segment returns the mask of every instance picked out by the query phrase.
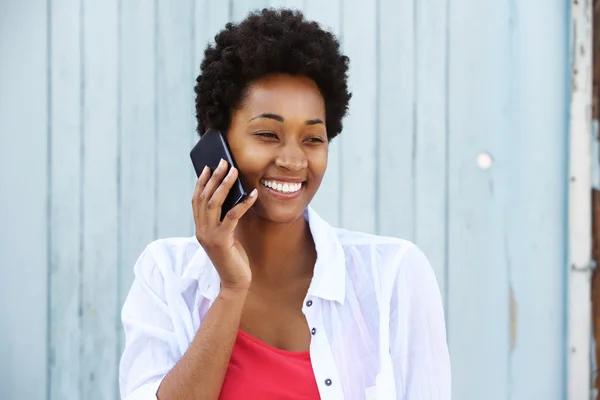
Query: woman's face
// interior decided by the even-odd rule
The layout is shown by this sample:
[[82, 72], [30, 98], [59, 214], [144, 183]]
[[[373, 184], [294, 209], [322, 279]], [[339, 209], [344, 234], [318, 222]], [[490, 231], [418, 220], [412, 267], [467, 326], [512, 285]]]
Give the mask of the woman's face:
[[310, 78], [280, 74], [268, 76], [256, 81], [250, 85], [240, 108], [233, 114], [230, 129], [227, 134], [227, 140], [240, 173], [243, 184], [248, 191], [257, 188], [258, 198], [252, 209], [255, 214], [270, 221], [283, 223], [295, 221], [303, 212], [317, 192], [327, 167], [328, 151], [324, 100], [316, 84]]

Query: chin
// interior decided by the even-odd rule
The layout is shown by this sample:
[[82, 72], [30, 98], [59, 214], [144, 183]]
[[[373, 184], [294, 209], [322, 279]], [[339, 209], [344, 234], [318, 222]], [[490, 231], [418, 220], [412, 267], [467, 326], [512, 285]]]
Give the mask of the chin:
[[286, 224], [290, 224], [303, 217], [304, 212], [307, 206], [303, 204], [291, 204], [286, 205], [280, 204], [268, 204], [258, 203], [259, 199], [256, 204], [249, 210], [258, 217], [273, 223]]

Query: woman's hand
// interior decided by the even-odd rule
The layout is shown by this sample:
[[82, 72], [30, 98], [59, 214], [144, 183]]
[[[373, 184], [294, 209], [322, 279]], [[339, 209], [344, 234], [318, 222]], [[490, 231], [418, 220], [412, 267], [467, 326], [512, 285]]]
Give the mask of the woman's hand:
[[209, 167], [205, 167], [198, 179], [193, 195], [192, 204], [196, 229], [196, 237], [216, 268], [221, 280], [221, 287], [234, 290], [241, 289], [247, 289], [250, 285], [252, 277], [247, 254], [239, 241], [234, 238], [234, 230], [239, 220], [254, 203], [257, 197], [257, 192], [255, 188], [246, 199], [228, 212], [221, 223], [220, 219], [223, 202], [237, 178], [238, 174], [237, 169], [232, 167], [227, 174], [227, 162], [222, 160], [211, 176]]

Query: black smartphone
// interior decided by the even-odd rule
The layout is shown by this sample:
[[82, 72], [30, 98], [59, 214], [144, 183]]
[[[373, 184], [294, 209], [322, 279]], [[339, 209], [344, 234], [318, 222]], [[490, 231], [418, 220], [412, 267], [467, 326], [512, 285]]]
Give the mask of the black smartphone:
[[[222, 158], [228, 162], [228, 171], [235, 163], [225, 139], [219, 131], [211, 129], [204, 133], [198, 142], [193, 148], [190, 153], [191, 160], [198, 178], [205, 166], [209, 167], [212, 174], [217, 167]], [[238, 175], [236, 181], [230, 190], [222, 206], [221, 221], [227, 213], [244, 199], [247, 194], [243, 187]]]

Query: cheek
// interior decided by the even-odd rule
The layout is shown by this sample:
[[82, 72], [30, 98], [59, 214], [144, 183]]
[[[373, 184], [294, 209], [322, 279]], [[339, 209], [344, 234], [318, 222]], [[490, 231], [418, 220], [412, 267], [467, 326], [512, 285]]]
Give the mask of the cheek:
[[231, 151], [234, 158], [241, 177], [243, 181], [249, 183], [255, 180], [258, 175], [260, 175], [268, 161], [268, 157], [264, 152], [250, 146], [241, 146], [237, 148], [231, 145]]
[[309, 158], [309, 168], [314, 179], [317, 179], [320, 183], [326, 171], [328, 162], [328, 152], [326, 148], [324, 151], [315, 151]]

